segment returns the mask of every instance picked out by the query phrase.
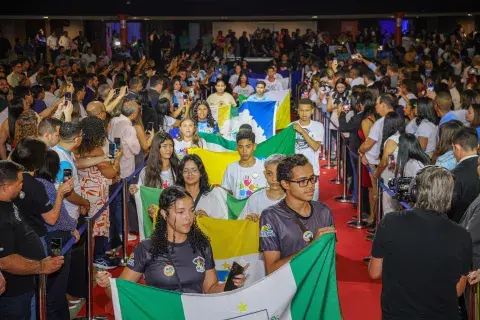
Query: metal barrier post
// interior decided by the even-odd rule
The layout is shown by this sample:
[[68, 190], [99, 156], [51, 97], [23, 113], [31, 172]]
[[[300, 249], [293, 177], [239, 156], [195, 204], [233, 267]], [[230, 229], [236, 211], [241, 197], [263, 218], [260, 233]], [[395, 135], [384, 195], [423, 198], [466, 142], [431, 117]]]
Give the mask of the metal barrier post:
[[47, 275], [41, 273], [38, 277], [39, 281], [38, 288], [38, 299], [39, 307], [38, 305], [39, 319], [42, 320], [47, 320], [47, 310], [46, 291]]
[[357, 182], [358, 180], [357, 187], [357, 218], [354, 220], [350, 221], [347, 223], [349, 227], [355, 228], [357, 229], [361, 229], [365, 227], [362, 223], [361, 219], [362, 205], [362, 199], [361, 195], [362, 193], [361, 189], [362, 175], [362, 171], [363, 167], [362, 160], [361, 156], [359, 155], [357, 162]]
[[347, 173], [346, 175], [347, 167], [347, 147], [345, 142], [344, 140], [342, 144], [343, 162], [343, 190], [343, 194], [334, 198], [335, 201], [343, 203], [353, 203], [353, 199], [352, 196], [348, 196], [347, 193]]
[[331, 179], [329, 183], [336, 184], [340, 184], [342, 183], [341, 174], [341, 168], [340, 164], [341, 152], [343, 149], [341, 148], [341, 144], [345, 145], [345, 143], [341, 138], [340, 130], [337, 127], [336, 142], [336, 162], [337, 176], [335, 179]]
[[331, 143], [330, 124], [329, 126], [330, 121], [328, 117], [326, 117], [325, 126], [324, 126], [326, 131], [325, 140], [325, 151], [327, 159], [327, 164], [323, 165], [322, 168], [329, 169], [333, 169], [337, 167], [331, 162]]
[[127, 199], [128, 195], [128, 180], [123, 178], [122, 200], [123, 222], [123, 236], [122, 241], [123, 239], [121, 265], [125, 267], [128, 260], [129, 259], [127, 250], [128, 248], [128, 236], [129, 232], [128, 219], [128, 203]]
[[327, 126], [326, 122], [328, 121], [325, 113], [321, 112], [321, 121], [323, 125], [324, 129], [324, 144], [323, 142], [321, 145], [321, 149], [322, 147], [321, 153], [320, 160], [327, 160], [327, 147], [328, 143], [325, 143], [325, 142], [329, 141], [327, 139]]

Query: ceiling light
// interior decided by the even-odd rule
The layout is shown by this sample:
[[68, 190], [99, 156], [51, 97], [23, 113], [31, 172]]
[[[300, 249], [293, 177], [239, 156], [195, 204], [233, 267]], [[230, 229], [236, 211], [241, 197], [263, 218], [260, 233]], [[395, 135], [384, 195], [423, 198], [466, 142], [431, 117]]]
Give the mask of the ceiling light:
[[47, 16], [42, 17], [45, 19], [46, 19], [50, 18]]

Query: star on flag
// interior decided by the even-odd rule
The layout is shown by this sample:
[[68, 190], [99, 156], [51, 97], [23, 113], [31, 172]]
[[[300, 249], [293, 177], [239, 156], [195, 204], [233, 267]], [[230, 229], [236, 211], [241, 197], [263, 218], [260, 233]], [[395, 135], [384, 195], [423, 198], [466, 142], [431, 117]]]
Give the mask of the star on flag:
[[225, 270], [229, 270], [231, 266], [230, 267], [230, 263], [229, 265], [226, 261], [222, 264], [223, 269]]
[[246, 304], [242, 302], [237, 306], [237, 308], [238, 310], [243, 313], [247, 312], [248, 310], [247, 311], [248, 307], [247, 304]]

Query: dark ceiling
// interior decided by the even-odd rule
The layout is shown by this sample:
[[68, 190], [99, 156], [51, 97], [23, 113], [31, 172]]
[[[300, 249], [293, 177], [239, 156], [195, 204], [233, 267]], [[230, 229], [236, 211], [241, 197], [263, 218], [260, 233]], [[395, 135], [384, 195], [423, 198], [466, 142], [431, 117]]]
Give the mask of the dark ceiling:
[[347, 14], [392, 14], [396, 11], [415, 13], [473, 12], [480, 12], [480, 1], [466, 0], [454, 1], [410, 0], [365, 1], [343, 0], [326, 1], [304, 0], [246, 0], [240, 1], [196, 0], [158, 1], [152, 0], [77, 0], [39, 1], [25, 0], [21, 5], [3, 4], [0, 15], [86, 15], [97, 16], [106, 15], [110, 16], [125, 12], [131, 16], [257, 16], [292, 15], [327, 15], [334, 14], [338, 15]]

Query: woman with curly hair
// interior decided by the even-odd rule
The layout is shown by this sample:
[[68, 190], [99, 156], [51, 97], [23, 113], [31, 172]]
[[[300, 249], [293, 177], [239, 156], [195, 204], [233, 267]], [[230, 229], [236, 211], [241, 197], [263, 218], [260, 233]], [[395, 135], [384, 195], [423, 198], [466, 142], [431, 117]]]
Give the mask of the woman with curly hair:
[[219, 133], [218, 125], [215, 121], [213, 117], [211, 109], [209, 105], [206, 100], [198, 100], [193, 109], [192, 118], [196, 124], [198, 133], [210, 133], [215, 134]]
[[[119, 278], [137, 283], [143, 277], [147, 285], [161, 289], [186, 293], [201, 293], [210, 294], [224, 292], [225, 283], [219, 283], [215, 268], [212, 250], [209, 239], [200, 229], [196, 223], [194, 211], [194, 202], [192, 196], [182, 188], [177, 186], [173, 186], [164, 190], [160, 196], [159, 201], [160, 210], [156, 220], [155, 228], [151, 238], [144, 240], [137, 245], [125, 268]], [[99, 272], [95, 275], [98, 286], [106, 288], [106, 294], [111, 297], [111, 291], [109, 279], [112, 275], [107, 272]], [[236, 287], [242, 287], [245, 280], [244, 274], [234, 277], [234, 283]]]
[[228, 219], [227, 195], [227, 191], [220, 187], [213, 187], [210, 185], [208, 176], [201, 158], [195, 154], [188, 154], [179, 163], [176, 184], [186, 189], [195, 201], [194, 202], [195, 213], [200, 216], [207, 216], [220, 219]]
[[176, 171], [178, 166], [179, 161], [174, 152], [174, 142], [172, 138], [168, 133], [162, 132], [157, 132], [152, 141], [149, 154], [145, 168], [143, 168], [139, 174], [138, 184], [130, 186], [131, 195], [137, 192], [139, 186], [143, 185], [148, 187], [164, 189], [175, 184]]
[[[109, 187], [112, 183], [112, 180], [120, 173], [120, 159], [122, 154], [119, 150], [112, 161], [104, 161], [94, 166], [78, 170], [78, 174], [81, 187], [81, 196], [90, 202], [90, 209], [88, 216], [92, 216], [107, 203], [109, 195]], [[83, 158], [105, 156], [104, 152], [102, 148], [105, 142], [106, 138], [104, 122], [96, 116], [90, 116], [85, 118], [80, 122], [82, 129], [82, 141], [77, 150], [79, 158]], [[95, 238], [95, 250], [94, 265], [99, 268], [104, 269], [111, 269], [115, 267], [111, 260], [105, 254], [104, 247], [104, 243], [109, 236], [110, 218], [108, 205], [99, 218], [95, 220], [93, 228], [93, 235]]]

